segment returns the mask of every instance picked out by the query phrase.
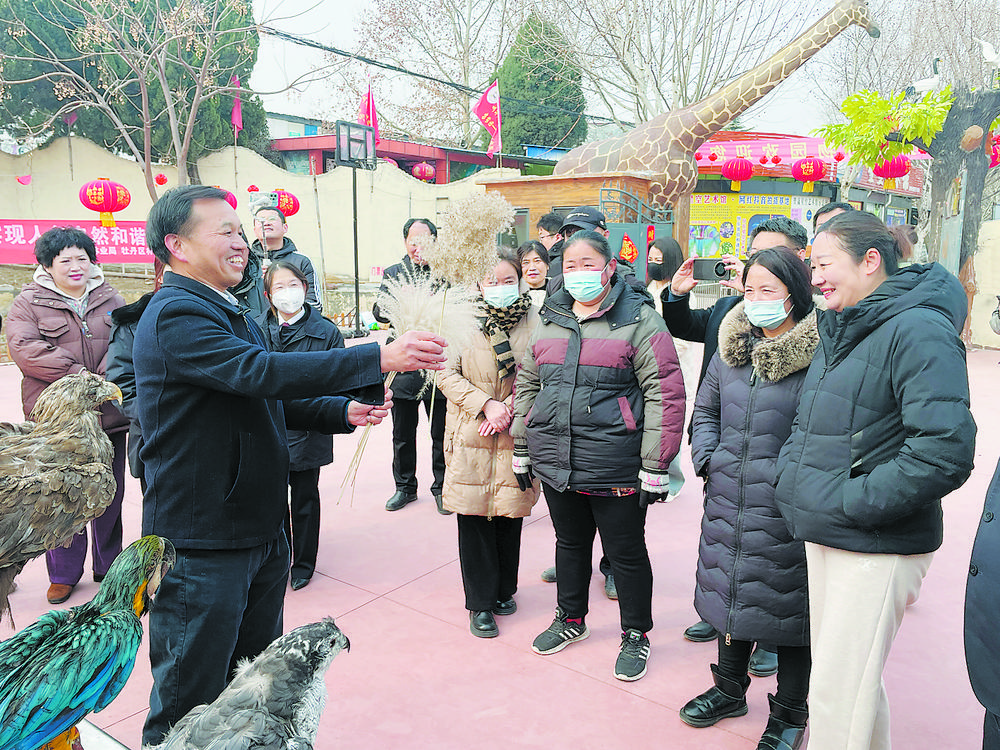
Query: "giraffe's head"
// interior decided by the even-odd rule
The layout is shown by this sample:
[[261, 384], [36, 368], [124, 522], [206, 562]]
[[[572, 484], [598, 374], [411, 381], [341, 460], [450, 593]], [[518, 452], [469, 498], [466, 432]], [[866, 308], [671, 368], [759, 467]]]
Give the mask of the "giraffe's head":
[[880, 30], [874, 23], [869, 14], [869, 9], [867, 0], [841, 0], [841, 10], [849, 15], [851, 22], [865, 29], [872, 38], [876, 38], [880, 37]]

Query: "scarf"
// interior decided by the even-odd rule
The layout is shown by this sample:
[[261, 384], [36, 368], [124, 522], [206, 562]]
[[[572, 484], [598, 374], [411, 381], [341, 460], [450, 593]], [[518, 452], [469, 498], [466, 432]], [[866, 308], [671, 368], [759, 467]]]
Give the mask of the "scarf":
[[514, 374], [516, 370], [517, 364], [509, 342], [509, 333], [518, 322], [524, 317], [531, 305], [531, 300], [529, 295], [526, 291], [511, 305], [507, 307], [495, 307], [484, 301], [483, 306], [486, 313], [482, 325], [484, 331], [487, 335], [496, 360], [501, 380]]

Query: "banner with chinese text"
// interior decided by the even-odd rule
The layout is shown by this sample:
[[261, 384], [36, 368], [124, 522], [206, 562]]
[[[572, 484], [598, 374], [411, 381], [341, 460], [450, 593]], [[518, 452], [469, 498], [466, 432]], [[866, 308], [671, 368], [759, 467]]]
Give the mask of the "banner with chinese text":
[[153, 263], [153, 255], [146, 245], [145, 221], [117, 221], [117, 227], [103, 227], [99, 220], [80, 221], [70, 220], [30, 220], [0, 219], [0, 264], [35, 264], [34, 243], [46, 231], [55, 227], [73, 226], [84, 230], [95, 242], [99, 262], [128, 263]]
[[747, 236], [758, 224], [774, 216], [788, 217], [802, 224], [810, 234], [812, 218], [814, 210], [828, 202], [827, 198], [808, 196], [695, 193], [691, 199], [690, 220], [689, 255], [696, 257], [714, 257], [726, 254], [734, 254], [745, 257], [748, 246]]

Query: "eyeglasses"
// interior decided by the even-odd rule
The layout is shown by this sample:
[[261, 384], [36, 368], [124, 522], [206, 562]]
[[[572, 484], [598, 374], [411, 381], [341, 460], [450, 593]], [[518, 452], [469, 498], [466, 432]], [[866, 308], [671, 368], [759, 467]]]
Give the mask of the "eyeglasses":
[[538, 237], [539, 240], [542, 240], [555, 237], [559, 235], [555, 234], [548, 233], [550, 234], [539, 234]]

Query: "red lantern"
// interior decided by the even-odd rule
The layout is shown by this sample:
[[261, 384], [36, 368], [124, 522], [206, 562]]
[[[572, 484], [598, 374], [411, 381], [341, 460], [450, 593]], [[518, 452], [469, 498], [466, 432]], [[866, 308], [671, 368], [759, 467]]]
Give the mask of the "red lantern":
[[79, 191], [79, 199], [84, 206], [92, 210], [100, 212], [102, 226], [109, 227], [116, 226], [112, 212], [123, 210], [129, 205], [131, 198], [129, 191], [122, 185], [103, 177], [85, 184]]
[[715, 162], [718, 158], [718, 154], [714, 152], [712, 152], [708, 157], [710, 161]]
[[247, 191], [252, 193], [254, 192], [258, 192], [260, 188], [256, 185], [252, 184], [248, 186]]
[[806, 157], [796, 161], [792, 166], [792, 175], [795, 179], [804, 183], [803, 188], [803, 192], [813, 192], [813, 187], [815, 182], [821, 180], [825, 175], [826, 171], [826, 167], [823, 161], [817, 157]]
[[238, 204], [236, 196], [231, 192], [226, 189], [219, 186], [214, 186], [226, 193], [225, 199], [231, 206], [235, 210]]
[[909, 157], [904, 154], [901, 154], [876, 166], [871, 171], [877, 176], [885, 180], [885, 190], [894, 190], [896, 186], [895, 182], [897, 178], [904, 176], [909, 172], [911, 167]]
[[435, 167], [426, 162], [420, 162], [412, 168], [411, 172], [414, 177], [425, 182], [430, 182], [434, 180], [436, 172]]
[[293, 216], [300, 209], [300, 201], [292, 194], [282, 189], [275, 189], [274, 191], [278, 196], [277, 208], [287, 217]]
[[156, 184], [161, 186], [167, 183], [168, 179], [165, 174], [161, 173], [155, 174], [154, 180]]
[[728, 159], [722, 166], [721, 173], [724, 178], [732, 180], [731, 187], [734, 192], [740, 192], [741, 182], [750, 179], [753, 174], [753, 164], [749, 159], [742, 157]]
[[700, 152], [696, 152], [694, 156], [695, 160], [700, 160], [703, 158], [703, 154]]
[[771, 158], [771, 162], [776, 165], [780, 163], [781, 161], [781, 157], [777, 155], [775, 155]]
[[838, 151], [834, 156], [834, 158], [838, 163], [842, 161], [846, 158], [846, 154], [842, 151]]
[[765, 155], [760, 157], [759, 161], [762, 165], [766, 165], [768, 162], [768, 157]]
[[989, 168], [994, 168], [1000, 165], [1000, 145], [993, 145], [991, 151], [991, 158]]

